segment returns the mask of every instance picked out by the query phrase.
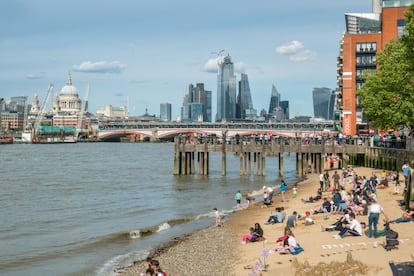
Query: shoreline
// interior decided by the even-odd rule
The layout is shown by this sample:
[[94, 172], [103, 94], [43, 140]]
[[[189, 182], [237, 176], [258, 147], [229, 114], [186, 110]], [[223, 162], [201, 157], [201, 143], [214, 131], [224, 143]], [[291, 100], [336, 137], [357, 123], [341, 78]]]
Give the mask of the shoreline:
[[[262, 201], [255, 201], [252, 207], [244, 208], [227, 215], [223, 223], [224, 227], [211, 227], [183, 236], [158, 247], [150, 254], [160, 261], [162, 268], [170, 275], [248, 275], [258, 266], [266, 269], [269, 275], [281, 274], [292, 275], [307, 265], [307, 270], [317, 268], [327, 272], [335, 271], [335, 275], [346, 275], [332, 269], [331, 264], [350, 266], [357, 273], [364, 275], [376, 274], [381, 275], [393, 275], [388, 261], [403, 262], [412, 261], [410, 249], [414, 244], [412, 231], [413, 227], [413, 222], [392, 224], [391, 228], [399, 233], [400, 243], [398, 250], [386, 251], [381, 245], [385, 240], [385, 236], [370, 240], [367, 236], [355, 237], [346, 237], [339, 241], [332, 238], [331, 232], [321, 232], [321, 226], [326, 226], [335, 221], [337, 216], [332, 214], [324, 214], [312, 215], [315, 225], [305, 226], [300, 220], [294, 231], [295, 235], [305, 251], [298, 255], [280, 255], [274, 251], [276, 245], [275, 240], [282, 234], [285, 223], [281, 223], [273, 225], [263, 225], [270, 213], [274, 211], [274, 207], [283, 206], [288, 216], [294, 211], [303, 214], [320, 203], [304, 203], [300, 200], [314, 196], [319, 185], [318, 174], [309, 174], [297, 181], [298, 195], [295, 199], [290, 191], [295, 183], [291, 183], [288, 190], [285, 194], [286, 201], [281, 203], [280, 192], [276, 193], [273, 198], [274, 204], [268, 208], [261, 208]], [[383, 207], [389, 219], [394, 219], [400, 217], [403, 211], [397, 203], [403, 196], [391, 194], [395, 184], [391, 183], [387, 189], [377, 190], [379, 202]], [[255, 222], [259, 222], [264, 230], [265, 241], [241, 245], [241, 238]], [[145, 260], [135, 262], [130, 266], [116, 272], [120, 275], [137, 275], [144, 270]], [[379, 175], [380, 170], [362, 167], [356, 167], [355, 172], [359, 175], [369, 177], [373, 171]], [[357, 216], [360, 222], [367, 222], [367, 216]], [[378, 230], [383, 230], [382, 215], [381, 214]], [[350, 188], [348, 183], [346, 188]]]
[[[246, 196], [254, 192], [252, 191], [249, 193], [243, 194], [244, 204], [242, 208], [226, 215], [222, 220], [223, 227], [215, 227], [213, 219], [211, 226], [185, 235], [181, 237], [176, 237], [169, 241], [162, 243], [150, 251], [148, 257], [159, 260], [162, 268], [166, 270], [169, 275], [188, 275], [186, 271], [176, 271], [176, 266], [180, 257], [176, 257], [183, 254], [182, 250], [187, 251], [187, 247], [191, 247], [200, 248], [200, 252], [208, 251], [212, 243], [216, 247], [221, 247], [231, 249], [226, 251], [221, 248], [218, 251], [217, 259], [223, 259], [228, 260], [219, 267], [211, 267], [214, 263], [207, 264], [208, 266], [194, 272], [201, 275], [235, 275], [228, 271], [234, 270], [233, 265], [237, 260], [237, 256], [233, 250], [233, 247], [240, 242], [236, 232], [231, 227], [227, 227], [234, 216], [238, 213], [243, 213], [246, 209], [261, 208], [262, 203], [262, 199], [257, 200], [257, 195], [251, 207], [247, 206]], [[134, 261], [131, 265], [124, 267], [118, 267], [113, 270], [117, 275], [128, 276], [138, 275], [143, 272], [146, 264], [146, 259]], [[299, 178], [295, 181], [289, 184], [287, 191], [291, 190], [295, 184], [300, 185], [308, 180], [308, 175]], [[198, 258], [203, 259], [206, 254], [202, 252], [201, 256], [191, 255], [197, 259]], [[280, 191], [274, 191], [274, 198], [280, 194]], [[199, 237], [204, 237], [207, 242], [207, 246]], [[210, 241], [218, 241], [217, 245]], [[215, 239], [218, 235], [221, 239]]]

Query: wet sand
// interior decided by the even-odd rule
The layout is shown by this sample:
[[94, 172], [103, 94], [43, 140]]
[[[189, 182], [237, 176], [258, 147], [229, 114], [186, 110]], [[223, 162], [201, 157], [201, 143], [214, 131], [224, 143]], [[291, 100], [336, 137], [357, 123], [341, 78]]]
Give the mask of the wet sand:
[[[285, 194], [286, 201], [282, 203], [280, 195], [274, 196], [274, 204], [269, 208], [261, 208], [261, 204], [257, 203], [252, 207], [237, 211], [226, 220], [223, 227], [212, 227], [174, 241], [153, 252], [154, 257], [159, 260], [163, 269], [170, 275], [247, 275], [254, 272], [261, 272], [265, 275], [365, 275], [392, 275], [389, 262], [393, 261], [397, 263], [402, 262], [413, 261], [410, 254], [414, 254], [414, 222], [391, 224], [391, 228], [399, 233], [400, 244], [397, 249], [386, 251], [382, 245], [385, 241], [385, 237], [370, 238], [366, 236], [356, 237], [347, 236], [340, 240], [336, 240], [332, 236], [337, 232], [321, 232], [321, 226], [327, 226], [336, 221], [337, 215], [331, 214], [327, 215], [321, 214], [312, 215], [315, 224], [306, 226], [299, 221], [298, 226], [293, 231], [298, 241], [305, 250], [297, 255], [281, 255], [274, 251], [276, 246], [276, 239], [283, 234], [285, 224], [263, 225], [276, 206], [284, 206], [287, 216], [295, 210], [303, 216], [305, 212], [318, 206], [322, 203], [302, 203], [301, 198], [305, 199], [315, 195], [319, 185], [318, 175], [314, 174], [298, 184], [298, 196], [293, 199], [291, 189]], [[402, 198], [403, 182], [400, 194], [393, 194], [394, 182], [387, 189], [377, 189], [378, 203], [383, 206], [385, 212], [389, 219], [395, 219], [401, 216], [404, 210], [398, 203]], [[264, 230], [265, 242], [241, 244], [241, 238], [255, 222], [259, 222]], [[117, 274], [122, 275], [137, 275], [144, 270], [145, 263], [138, 262]], [[373, 171], [379, 176], [381, 171], [368, 168], [353, 168], [358, 175], [369, 177]], [[358, 221], [368, 223], [368, 216], [357, 216]], [[381, 214], [378, 229], [382, 231], [384, 216]], [[349, 190], [352, 186], [348, 184], [345, 189]]]

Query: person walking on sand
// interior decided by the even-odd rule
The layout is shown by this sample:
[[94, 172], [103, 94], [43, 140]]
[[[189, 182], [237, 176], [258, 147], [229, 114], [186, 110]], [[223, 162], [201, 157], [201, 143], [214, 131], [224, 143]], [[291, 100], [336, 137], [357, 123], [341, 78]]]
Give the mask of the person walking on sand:
[[241, 190], [238, 190], [235, 196], [236, 203], [237, 205], [237, 209], [240, 209], [241, 205], [241, 201], [242, 195], [240, 191]]
[[328, 191], [330, 186], [330, 178], [329, 173], [326, 169], [324, 176], [324, 183], [325, 187], [324, 191]]
[[379, 219], [380, 214], [381, 212], [384, 216], [386, 220], [388, 220], [381, 205], [376, 202], [378, 201], [374, 198], [370, 199], [371, 203], [369, 206], [368, 226], [368, 237], [372, 239], [372, 228], [374, 229], [373, 234], [374, 238], [377, 238], [377, 227]]
[[322, 171], [319, 176], [320, 189], [323, 190], [324, 188], [324, 174]]
[[340, 184], [339, 185], [340, 176], [336, 170], [335, 169], [334, 175], [333, 173], [332, 178], [334, 183], [335, 189], [338, 189]]
[[395, 173], [394, 179], [395, 183], [394, 194], [399, 194], [400, 181], [399, 180], [399, 174], [398, 169]]
[[283, 179], [281, 180], [280, 189], [282, 200], [283, 203], [285, 200], [285, 196], [284, 196], [287, 189], [287, 185]]

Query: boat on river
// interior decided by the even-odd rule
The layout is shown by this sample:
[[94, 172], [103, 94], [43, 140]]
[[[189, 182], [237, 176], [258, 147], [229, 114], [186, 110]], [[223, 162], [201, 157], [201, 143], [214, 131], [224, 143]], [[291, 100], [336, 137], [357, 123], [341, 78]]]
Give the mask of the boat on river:
[[11, 137], [0, 137], [0, 144], [13, 144], [13, 138]]

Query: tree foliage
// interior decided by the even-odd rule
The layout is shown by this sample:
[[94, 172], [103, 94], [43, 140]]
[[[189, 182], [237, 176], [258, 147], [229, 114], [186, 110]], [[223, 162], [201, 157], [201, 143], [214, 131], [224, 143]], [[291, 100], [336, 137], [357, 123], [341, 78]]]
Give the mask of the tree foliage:
[[360, 104], [364, 111], [364, 117], [369, 120], [374, 128], [385, 129], [393, 129], [405, 127], [409, 127], [410, 131], [414, 129], [414, 5], [411, 5], [406, 15], [406, 32], [401, 38], [389, 41], [383, 51], [377, 55], [377, 70], [364, 75], [365, 83], [357, 92], [361, 99]]

